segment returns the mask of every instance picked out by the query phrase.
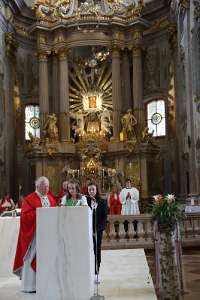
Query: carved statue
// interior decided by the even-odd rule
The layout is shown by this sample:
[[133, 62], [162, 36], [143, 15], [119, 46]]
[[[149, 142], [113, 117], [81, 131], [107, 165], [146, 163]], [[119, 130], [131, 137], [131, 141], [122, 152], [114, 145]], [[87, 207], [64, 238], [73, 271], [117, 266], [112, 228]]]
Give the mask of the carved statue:
[[122, 126], [123, 131], [125, 139], [127, 140], [131, 140], [136, 138], [135, 126], [137, 125], [137, 121], [133, 114], [131, 109], [130, 108], [124, 116], [123, 116], [121, 120]]
[[105, 136], [110, 137], [111, 137], [112, 133], [112, 124], [111, 115], [108, 109], [104, 109], [100, 116], [101, 124], [101, 133], [105, 134]]
[[36, 8], [36, 14], [37, 18], [43, 20], [54, 21], [58, 18], [61, 17], [65, 18], [68, 14], [70, 9], [70, 0], [35, 0], [34, 5], [35, 10]]
[[56, 122], [57, 124], [57, 118], [55, 114], [51, 114], [53, 115], [48, 115], [48, 117], [43, 129], [44, 129], [45, 133], [45, 137], [48, 138], [49, 138], [50, 142], [53, 142], [58, 140], [58, 130]]
[[141, 134], [141, 142], [147, 142], [147, 143], [152, 141], [152, 139], [154, 131], [153, 130], [150, 134], [149, 131], [149, 130], [148, 126], [145, 126]]
[[35, 136], [30, 132], [28, 132], [28, 133], [30, 140], [30, 144], [32, 148], [37, 148], [39, 146], [40, 142], [40, 138]]

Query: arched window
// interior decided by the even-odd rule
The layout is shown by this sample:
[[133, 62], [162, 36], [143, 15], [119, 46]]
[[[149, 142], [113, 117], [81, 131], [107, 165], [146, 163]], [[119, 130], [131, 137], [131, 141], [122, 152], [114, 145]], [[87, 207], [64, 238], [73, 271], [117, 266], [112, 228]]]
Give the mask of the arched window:
[[29, 133], [30, 132], [33, 136], [38, 137], [40, 137], [40, 128], [39, 111], [39, 106], [34, 104], [30, 104], [32, 105], [26, 105], [25, 110], [25, 138], [26, 140], [30, 140]]
[[149, 130], [149, 132], [153, 132], [153, 136], [156, 137], [161, 136], [165, 136], [166, 134], [166, 120], [165, 105], [165, 101], [163, 100], [153, 100], [147, 104], [147, 123]]

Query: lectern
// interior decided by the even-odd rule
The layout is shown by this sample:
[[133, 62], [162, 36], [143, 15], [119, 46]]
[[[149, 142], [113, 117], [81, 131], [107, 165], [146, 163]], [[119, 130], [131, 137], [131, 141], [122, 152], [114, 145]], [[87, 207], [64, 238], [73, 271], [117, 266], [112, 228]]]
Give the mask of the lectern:
[[36, 287], [36, 296], [37, 300], [89, 300], [93, 294], [94, 290], [94, 258], [92, 234], [92, 213], [89, 207], [84, 206], [80, 207], [68, 207], [46, 208], [37, 208], [37, 230], [36, 234], [37, 260]]

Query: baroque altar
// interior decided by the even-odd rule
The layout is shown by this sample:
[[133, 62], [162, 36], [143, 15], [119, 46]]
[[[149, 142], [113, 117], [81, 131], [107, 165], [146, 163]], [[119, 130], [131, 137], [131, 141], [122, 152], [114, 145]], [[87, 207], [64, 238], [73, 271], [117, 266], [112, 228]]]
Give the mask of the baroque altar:
[[35, 0], [33, 7], [33, 18], [30, 24], [20, 28], [22, 20], [16, 16], [13, 20], [13, 25], [20, 36], [25, 40], [29, 39], [37, 53], [37, 74], [38, 82], [35, 87], [38, 109], [38, 116], [33, 118], [27, 133], [24, 149], [26, 160], [27, 174], [26, 182], [22, 184], [26, 193], [34, 189], [34, 180], [39, 176], [44, 175], [49, 178], [52, 193], [58, 194], [62, 181], [71, 177], [78, 179], [83, 184], [91, 177], [98, 182], [102, 192], [106, 194], [115, 182], [122, 187], [126, 177], [130, 177], [134, 185], [138, 187], [142, 198], [146, 199], [163, 187], [160, 180], [162, 171], [159, 159], [159, 146], [153, 141], [153, 132], [150, 132], [146, 124], [143, 103], [142, 61], [143, 41], [143, 35], [150, 25], [143, 15], [145, 11], [145, 4], [143, 0], [136, 1], [130, 0], [119, 1], [101, 0], [96, 1], [90, 0], [82, 2], [75, 0]]

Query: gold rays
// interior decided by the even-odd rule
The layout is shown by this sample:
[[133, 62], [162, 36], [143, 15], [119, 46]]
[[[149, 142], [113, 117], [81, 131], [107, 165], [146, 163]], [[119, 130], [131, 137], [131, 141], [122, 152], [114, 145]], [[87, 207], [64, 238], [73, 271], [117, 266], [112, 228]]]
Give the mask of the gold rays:
[[102, 108], [112, 109], [112, 92], [111, 69], [109, 63], [105, 63], [100, 67], [96, 68], [92, 68], [86, 69], [86, 67], [76, 64], [71, 68], [69, 73], [70, 81], [69, 95], [70, 103], [70, 109], [72, 112], [76, 112], [79, 110], [83, 110], [83, 99], [84, 95], [90, 93], [91, 95], [94, 91], [94, 94], [101, 94], [102, 100]]

